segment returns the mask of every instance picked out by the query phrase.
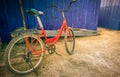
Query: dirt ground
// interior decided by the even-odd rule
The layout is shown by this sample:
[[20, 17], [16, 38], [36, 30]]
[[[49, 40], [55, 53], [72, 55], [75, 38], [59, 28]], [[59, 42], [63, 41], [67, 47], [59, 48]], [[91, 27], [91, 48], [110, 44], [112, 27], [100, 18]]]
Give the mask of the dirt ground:
[[99, 28], [97, 29], [100, 31], [100, 35], [96, 36], [84, 37], [76, 37], [76, 42], [75, 51], [73, 55], [71, 55], [71, 56], [66, 53], [64, 45], [64, 41], [62, 40], [59, 41], [56, 45], [56, 51], [63, 56], [56, 55], [55, 53], [51, 55], [50, 55], [46, 53], [41, 65], [40, 66], [38, 70], [39, 74], [39, 75], [34, 74], [36, 73], [32, 73], [27, 75], [21, 76], [15, 75], [8, 71], [5, 66], [1, 67], [0, 65], [0, 77], [120, 77], [120, 31], [108, 30], [109, 29]]

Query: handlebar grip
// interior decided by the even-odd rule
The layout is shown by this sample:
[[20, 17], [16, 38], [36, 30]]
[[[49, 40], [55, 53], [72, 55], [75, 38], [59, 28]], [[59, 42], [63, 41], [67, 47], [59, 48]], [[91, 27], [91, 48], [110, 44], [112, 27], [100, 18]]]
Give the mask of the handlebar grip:
[[73, 1], [73, 3], [78, 1], [76, 0], [71, 0], [72, 3]]

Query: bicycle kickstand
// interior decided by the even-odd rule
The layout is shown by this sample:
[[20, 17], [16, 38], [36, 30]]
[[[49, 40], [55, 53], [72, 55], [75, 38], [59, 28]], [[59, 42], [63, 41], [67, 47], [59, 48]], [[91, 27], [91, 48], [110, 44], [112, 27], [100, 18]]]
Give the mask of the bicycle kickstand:
[[34, 68], [32, 63], [31, 62], [31, 61], [28, 63], [31, 68], [33, 68], [34, 71], [36, 75], [39, 75], [38, 71], [36, 71], [38, 70]]
[[62, 55], [55, 51], [55, 54], [59, 56], [63, 56]]

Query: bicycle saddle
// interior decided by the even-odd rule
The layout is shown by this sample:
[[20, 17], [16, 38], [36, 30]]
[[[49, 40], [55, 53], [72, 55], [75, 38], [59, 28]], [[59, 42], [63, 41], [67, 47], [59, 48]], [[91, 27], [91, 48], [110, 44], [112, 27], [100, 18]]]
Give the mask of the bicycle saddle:
[[33, 9], [30, 9], [26, 10], [27, 13], [31, 15], [38, 16], [44, 14], [44, 12], [40, 11], [37, 10], [32, 8]]

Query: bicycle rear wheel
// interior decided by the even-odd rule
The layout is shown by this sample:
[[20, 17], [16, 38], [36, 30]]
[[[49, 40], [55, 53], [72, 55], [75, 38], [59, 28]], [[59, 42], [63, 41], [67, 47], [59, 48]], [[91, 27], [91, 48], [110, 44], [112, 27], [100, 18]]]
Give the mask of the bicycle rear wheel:
[[43, 51], [43, 47], [42, 40], [38, 38], [39, 37], [33, 34], [25, 33], [25, 34], [18, 36], [12, 39], [8, 45], [5, 51], [5, 59], [6, 65], [9, 70], [15, 74], [26, 74], [31, 72], [35, 70], [40, 64], [43, 58], [43, 54], [45, 54], [41, 51]]
[[68, 54], [71, 55], [73, 54], [75, 46], [75, 38], [74, 33], [71, 29], [67, 29], [69, 30], [66, 30], [65, 37], [65, 47]]

